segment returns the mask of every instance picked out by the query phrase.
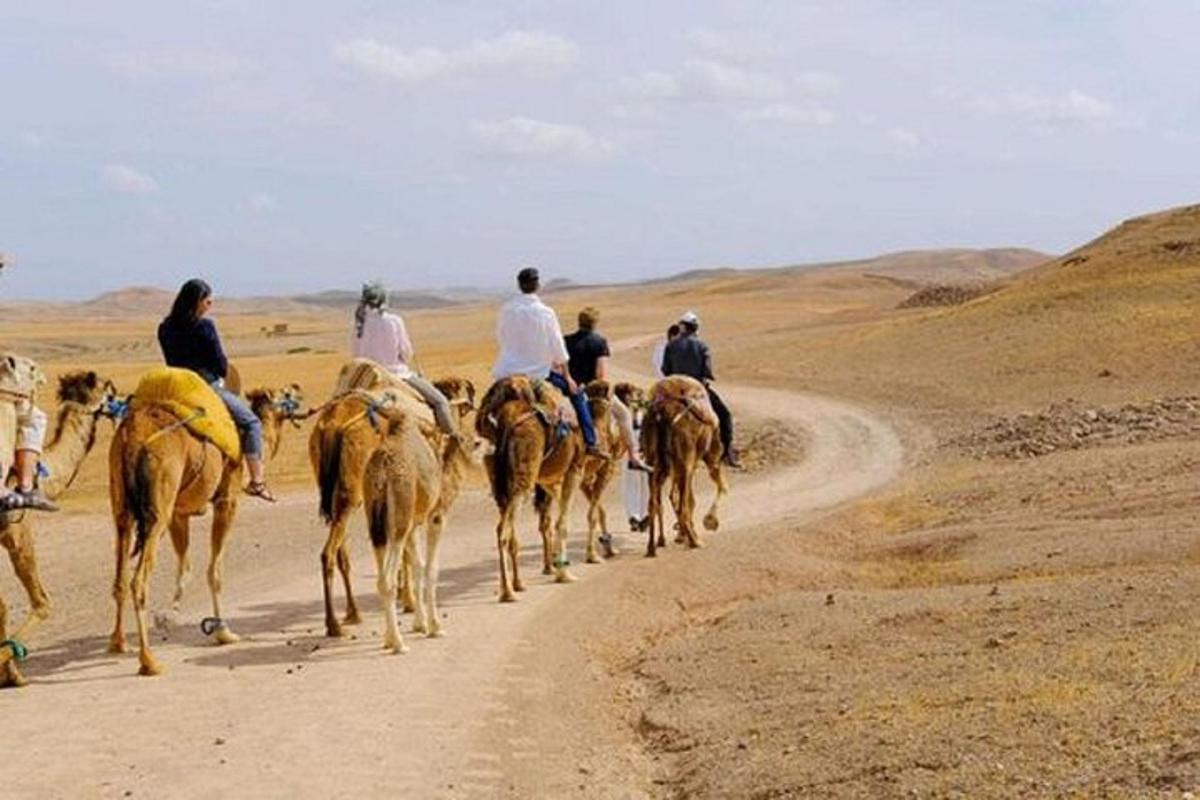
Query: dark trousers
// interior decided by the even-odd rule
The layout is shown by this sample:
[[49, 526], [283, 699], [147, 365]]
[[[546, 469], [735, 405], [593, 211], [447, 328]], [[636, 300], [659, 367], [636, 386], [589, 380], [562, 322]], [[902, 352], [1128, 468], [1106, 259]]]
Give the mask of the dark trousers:
[[564, 376], [556, 372], [551, 372], [547, 380], [568, 397], [576, 413], [586, 446], [593, 447], [596, 443], [596, 434], [586, 395], [583, 391], [571, 394]]
[[711, 387], [706, 385], [707, 393], [714, 411], [718, 417], [720, 438], [723, 448], [723, 454], [727, 454], [732, 450], [733, 432], [733, 425], [731, 413], [721, 398]]

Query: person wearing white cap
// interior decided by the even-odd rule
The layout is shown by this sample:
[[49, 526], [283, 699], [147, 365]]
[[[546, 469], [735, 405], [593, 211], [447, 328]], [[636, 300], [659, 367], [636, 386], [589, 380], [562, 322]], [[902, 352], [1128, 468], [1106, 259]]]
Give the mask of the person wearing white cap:
[[699, 316], [690, 310], [683, 313], [679, 320], [681, 334], [666, 345], [663, 356], [662, 373], [666, 376], [679, 374], [689, 376], [703, 383], [719, 422], [719, 433], [723, 448], [723, 462], [734, 468], [742, 468], [733, 445], [733, 425], [731, 412], [710, 384], [714, 379], [711, 356], [708, 346], [696, 335], [700, 325]]

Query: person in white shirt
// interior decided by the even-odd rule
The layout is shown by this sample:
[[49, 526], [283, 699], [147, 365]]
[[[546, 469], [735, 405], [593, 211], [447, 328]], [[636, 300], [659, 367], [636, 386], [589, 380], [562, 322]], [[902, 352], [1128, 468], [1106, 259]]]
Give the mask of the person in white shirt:
[[457, 419], [452, 410], [448, 399], [430, 382], [414, 371], [410, 365], [414, 356], [414, 350], [401, 317], [387, 310], [387, 291], [381, 283], [374, 282], [363, 285], [360, 301], [356, 309], [350, 350], [354, 357], [373, 360], [417, 391], [433, 410], [439, 427], [446, 434], [461, 438]]
[[589, 454], [605, 456], [597, 444], [596, 435], [586, 396], [567, 370], [569, 357], [557, 315], [536, 296], [541, 281], [538, 271], [531, 267], [520, 270], [516, 280], [522, 293], [503, 304], [498, 318], [497, 335], [500, 351], [493, 369], [493, 378], [497, 380], [520, 374], [536, 380], [547, 380], [568, 397], [575, 411]]
[[659, 379], [665, 377], [662, 370], [663, 358], [666, 346], [675, 338], [680, 334], [681, 330], [679, 323], [673, 323], [667, 330], [665, 338], [657, 342], [653, 349], [651, 357], [652, 374]]

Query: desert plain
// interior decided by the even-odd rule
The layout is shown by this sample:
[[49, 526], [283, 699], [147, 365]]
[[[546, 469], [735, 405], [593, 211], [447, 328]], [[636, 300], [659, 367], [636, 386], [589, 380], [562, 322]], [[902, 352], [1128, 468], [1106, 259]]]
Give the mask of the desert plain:
[[[156, 644], [167, 674], [139, 679], [134, 656], [105, 653], [112, 617], [113, 535], [107, 497], [108, 422], [58, 514], [37, 518], [37, 551], [54, 614], [29, 640], [28, 687], [1, 692], [3, 797], [353, 797], [395, 792], [421, 797], [1184, 797], [1200, 785], [1200, 354], [1200, 205], [1132, 218], [1062, 256], [1015, 249], [916, 251], [832, 265], [700, 272], [643, 284], [560, 288], [545, 295], [567, 327], [582, 306], [597, 306], [621, 376], [648, 384], [650, 347], [681, 310], [695, 309], [716, 358], [717, 385], [733, 406], [747, 469], [734, 475], [721, 526], [694, 552], [673, 544], [653, 560], [643, 558], [644, 534], [626, 532], [617, 485], [606, 500], [621, 554], [599, 565], [577, 564], [578, 583], [562, 587], [538, 576], [518, 604], [496, 603], [495, 512], [482, 471], [473, 476], [448, 525], [443, 562], [444, 639], [413, 638], [404, 657], [381, 652], [374, 572], [361, 515], [350, 532], [363, 623], [341, 640], [324, 637], [318, 557], [324, 534], [306, 452], [308, 429], [289, 430], [268, 471], [281, 501], [271, 506], [244, 499], [226, 563], [225, 599], [243, 642], [216, 648], [197, 629], [207, 607], [205, 519], [194, 528], [193, 557], [199, 569], [180, 608], [170, 608], [173, 557], [161, 558], [152, 588]], [[90, 368], [128, 392], [159, 356], [153, 335], [170, 293], [131, 289], [81, 304], [0, 304], [0, 344], [39, 360], [51, 377]], [[300, 383], [310, 404], [324, 402], [347, 352], [349, 309], [281, 300], [221, 298], [213, 311], [247, 387]], [[496, 299], [403, 310], [427, 375], [465, 375], [485, 386], [493, 357]], [[6, 567], [0, 589], [16, 621], [25, 615], [24, 594]], [[528, 566], [537, 560], [533, 513], [518, 522]], [[575, 501], [570, 547], [580, 562], [584, 503]]]

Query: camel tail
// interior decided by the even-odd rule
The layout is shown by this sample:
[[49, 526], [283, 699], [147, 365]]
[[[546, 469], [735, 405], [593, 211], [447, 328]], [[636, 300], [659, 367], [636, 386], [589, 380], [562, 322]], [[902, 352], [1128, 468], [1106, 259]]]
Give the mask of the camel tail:
[[536, 510], [541, 512], [549, 506], [550, 500], [550, 496], [548, 492], [539, 485], [535, 487], [534, 498], [534, 505]]
[[153, 475], [144, 446], [125, 464], [124, 484], [125, 504], [136, 524], [136, 539], [133, 551], [133, 556], [140, 553], [147, 539], [154, 520], [154, 515], [151, 501]]
[[669, 446], [670, 426], [661, 408], [655, 406], [650, 409], [644, 424], [650, 434], [651, 441], [647, 443], [652, 446], [655, 454], [655, 469], [659, 472], [665, 472], [669, 466]]
[[367, 501], [367, 507], [368, 529], [371, 542], [375, 548], [382, 548], [387, 544], [391, 527], [390, 521], [391, 503], [391, 486], [386, 485]]
[[510, 475], [511, 471], [509, 446], [510, 438], [508, 428], [501, 425], [497, 435], [492, 467], [492, 491], [494, 499], [498, 507], [503, 510], [509, 501], [510, 497]]
[[327, 524], [332, 524], [335, 517], [336, 496], [341, 482], [340, 464], [344, 443], [344, 432], [336, 429], [331, 432], [322, 433], [318, 478], [320, 497], [319, 510], [322, 520]]

